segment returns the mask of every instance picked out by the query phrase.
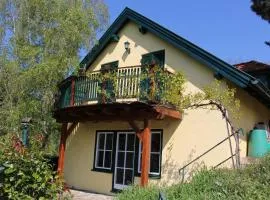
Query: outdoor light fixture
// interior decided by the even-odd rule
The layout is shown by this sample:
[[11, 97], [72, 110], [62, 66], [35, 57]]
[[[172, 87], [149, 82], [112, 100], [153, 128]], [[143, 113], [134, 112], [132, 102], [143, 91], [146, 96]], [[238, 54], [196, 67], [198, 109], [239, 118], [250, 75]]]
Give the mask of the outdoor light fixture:
[[126, 52], [129, 53], [130, 53], [130, 44], [127, 40], [124, 44]]

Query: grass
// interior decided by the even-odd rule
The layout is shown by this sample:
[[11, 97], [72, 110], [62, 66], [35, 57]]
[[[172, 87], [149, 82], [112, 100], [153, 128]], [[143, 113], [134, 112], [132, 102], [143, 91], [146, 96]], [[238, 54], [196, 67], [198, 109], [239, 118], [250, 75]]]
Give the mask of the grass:
[[118, 195], [116, 199], [121, 200], [158, 200], [160, 190], [163, 193], [167, 200], [255, 200], [266, 200], [270, 199], [270, 156], [267, 156], [257, 163], [248, 166], [242, 169], [235, 170], [229, 169], [223, 169], [211, 170], [203, 169], [195, 175], [189, 183], [178, 184], [167, 187], [160, 187], [152, 185], [146, 188], [142, 188], [138, 186], [134, 186], [129, 188]]

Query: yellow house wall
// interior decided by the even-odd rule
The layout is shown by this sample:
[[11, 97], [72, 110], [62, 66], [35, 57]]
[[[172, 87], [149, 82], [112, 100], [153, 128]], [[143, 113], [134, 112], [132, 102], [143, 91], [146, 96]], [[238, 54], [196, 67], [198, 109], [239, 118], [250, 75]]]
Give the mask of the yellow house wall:
[[[203, 109], [185, 111], [182, 122], [167, 119], [160, 121], [152, 121], [152, 128], [163, 129], [162, 171], [161, 179], [151, 179], [150, 182], [160, 184], [171, 184], [179, 181], [183, 178], [183, 174], [179, 174], [178, 170], [187, 163], [225, 138], [228, 134], [226, 124], [219, 111], [210, 111]], [[170, 70], [181, 71], [184, 73], [187, 80], [187, 90], [192, 92], [201, 91], [202, 87], [210, 83], [214, 80], [213, 73], [208, 67], [198, 62], [191, 57], [150, 33], [144, 35], [139, 32], [136, 24], [130, 22], [118, 33], [120, 40], [116, 43], [110, 43], [103, 51], [91, 66], [89, 70], [99, 70], [102, 64], [118, 60], [120, 67], [140, 65], [141, 55], [150, 52], [165, 49], [165, 67]], [[90, 122], [85, 123], [80, 123], [79, 126], [68, 139], [66, 151], [64, 173], [65, 178], [68, 184], [77, 188], [96, 192], [109, 194], [112, 188], [112, 174], [92, 171], [94, 155], [95, 139], [96, 130], [104, 129], [113, 130], [125, 130], [130, 129], [128, 123], [122, 122], [100, 122], [96, 123]], [[254, 124], [259, 121], [267, 121], [269, 118], [269, 112], [263, 105], [238, 87], [237, 94], [241, 102], [241, 119], [234, 124], [242, 128], [247, 132], [252, 129]], [[184, 172], [184, 178], [187, 179], [192, 172], [203, 165], [210, 166], [214, 166], [227, 158], [231, 155], [229, 141], [227, 141], [190, 166]], [[242, 136], [240, 143], [242, 157], [246, 156], [246, 137]], [[125, 54], [124, 41], [129, 41], [131, 50], [129, 54]], [[233, 161], [229, 160], [224, 166], [231, 166]], [[235, 143], [233, 138], [231, 139], [233, 150], [235, 150]], [[135, 177], [135, 183], [138, 183], [139, 179]]]

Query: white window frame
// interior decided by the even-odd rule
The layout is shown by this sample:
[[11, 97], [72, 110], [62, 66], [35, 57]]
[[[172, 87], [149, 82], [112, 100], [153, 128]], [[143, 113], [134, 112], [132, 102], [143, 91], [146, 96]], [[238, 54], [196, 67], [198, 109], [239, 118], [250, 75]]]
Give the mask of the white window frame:
[[[159, 176], [161, 173], [161, 164], [160, 160], [161, 162], [162, 150], [162, 131], [151, 131], [150, 142], [151, 140], [150, 147], [150, 156], [149, 163], [150, 161], [149, 166], [149, 174], [152, 175]], [[153, 133], [156, 134], [158, 133], [160, 136], [160, 152], [151, 152], [152, 139], [152, 135]], [[152, 172], [150, 171], [151, 161], [151, 155], [153, 154], [158, 154], [159, 156], [159, 170], [158, 174], [157, 172]], [[141, 173], [141, 156], [142, 152], [141, 145], [142, 147], [141, 142], [140, 140], [139, 144], [138, 157], [138, 173]]]
[[[116, 153], [115, 166], [114, 177], [114, 181], [113, 179], [114, 186], [112, 186], [116, 189], [120, 189], [121, 190], [128, 187], [130, 185], [126, 185], [124, 184], [125, 180], [125, 173], [126, 169], [131, 170], [134, 172], [134, 159], [133, 160], [133, 168], [128, 168], [125, 166], [126, 162], [126, 157], [127, 153], [133, 153], [133, 158], [136, 158], [135, 157], [135, 148], [136, 150], [135, 143], [136, 136], [135, 132], [123, 131], [119, 132], [117, 132], [117, 136]], [[129, 134], [133, 134], [134, 136], [134, 147], [133, 151], [127, 150], [127, 138]], [[123, 184], [120, 184], [116, 183], [117, 173], [117, 169], [119, 169], [120, 168], [124, 170], [123, 179]], [[119, 150], [119, 135], [121, 134], [125, 134], [125, 149], [123, 150]], [[124, 160], [124, 165], [123, 167], [119, 167], [117, 166], [118, 158], [118, 153], [120, 152], [125, 153]]]
[[[114, 137], [114, 132], [110, 131], [98, 131], [96, 134], [96, 140], [95, 157], [95, 169], [111, 170], [112, 169], [113, 159], [112, 161], [113, 151], [113, 147], [114, 143], [112, 139], [112, 149], [110, 150], [106, 150], [107, 136], [107, 134], [112, 134]], [[105, 165], [105, 156], [106, 152], [111, 152], [111, 161], [109, 169], [108, 167], [104, 167]], [[102, 167], [100, 166], [98, 166], [98, 153], [99, 151], [103, 151], [104, 152], [103, 156], [103, 160]], [[101, 134], [105, 134], [104, 144], [103, 149], [99, 149], [100, 136]]]

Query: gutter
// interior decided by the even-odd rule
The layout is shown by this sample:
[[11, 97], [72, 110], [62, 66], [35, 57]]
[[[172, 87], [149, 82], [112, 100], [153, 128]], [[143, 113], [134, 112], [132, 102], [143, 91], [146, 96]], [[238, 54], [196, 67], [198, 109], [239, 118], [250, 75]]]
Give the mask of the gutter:
[[252, 80], [249, 84], [250, 87], [256, 94], [257, 92], [260, 98], [259, 100], [260, 100], [267, 104], [268, 108], [270, 105], [270, 91], [260, 80], [256, 79]]

